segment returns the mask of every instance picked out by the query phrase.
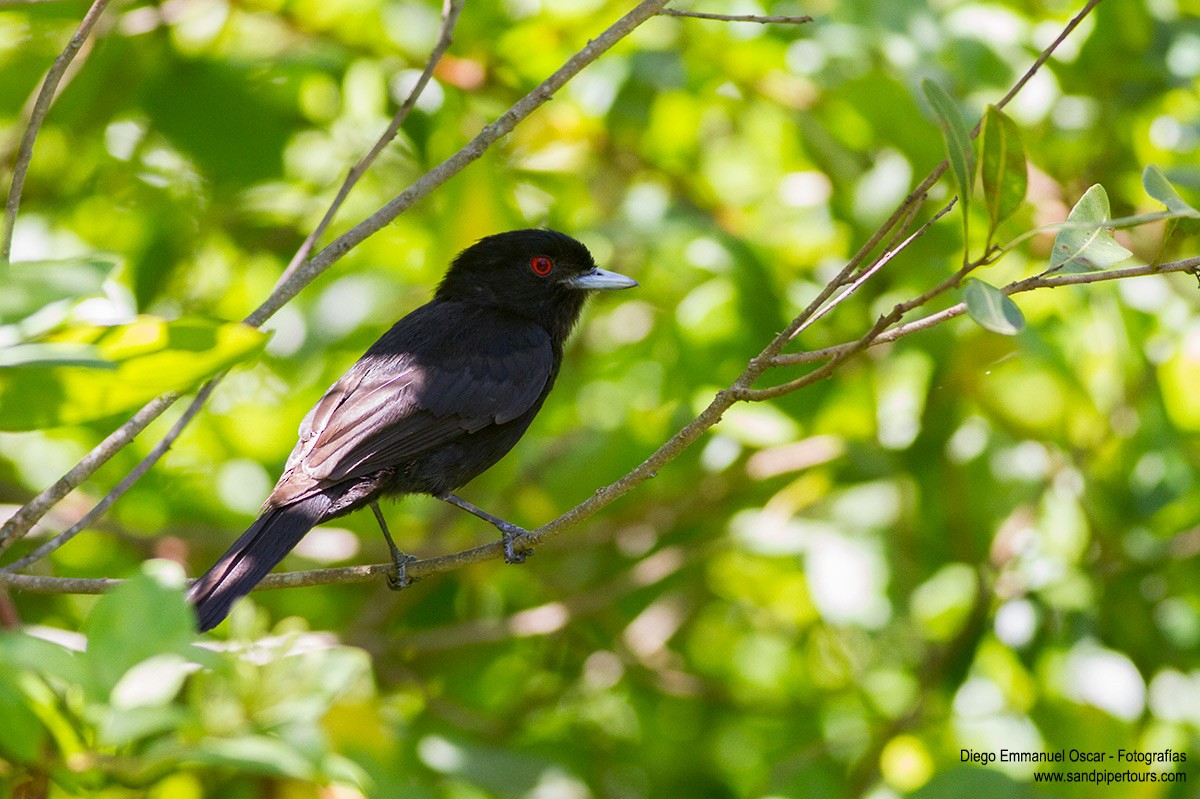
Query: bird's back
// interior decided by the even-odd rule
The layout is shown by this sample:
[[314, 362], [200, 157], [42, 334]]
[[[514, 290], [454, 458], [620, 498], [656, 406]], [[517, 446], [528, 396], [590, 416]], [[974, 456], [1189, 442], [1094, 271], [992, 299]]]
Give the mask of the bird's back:
[[[553, 384], [561, 362], [562, 347], [538, 323], [501, 311], [464, 302], [434, 300], [400, 320], [325, 394], [301, 424], [300, 439], [268, 504], [277, 508], [320, 491], [340, 493], [361, 482], [386, 483], [385, 493], [440, 493], [458, 487], [491, 466], [515, 444], [535, 416]], [[335, 504], [336, 516], [363, 503]]]

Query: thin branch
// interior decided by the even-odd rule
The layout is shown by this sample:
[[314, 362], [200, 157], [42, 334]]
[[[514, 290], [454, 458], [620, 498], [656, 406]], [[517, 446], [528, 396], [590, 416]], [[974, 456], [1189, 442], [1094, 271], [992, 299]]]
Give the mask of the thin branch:
[[[900, 224], [896, 227], [892, 238], [884, 248], [885, 252], [890, 251], [896, 248], [897, 244], [907, 233], [928, 198], [928, 195], [922, 197], [916, 202], [912, 203]], [[957, 201], [956, 197], [953, 201]]]
[[[847, 283], [854, 272], [870, 253], [902, 219], [911, 214], [914, 206], [924, 202], [927, 192], [941, 177], [950, 166], [944, 158], [913, 191], [909, 193], [894, 212], [859, 250], [839, 273], [782, 332], [751, 362], [750, 367], [739, 379], [737, 386], [748, 392], [751, 384], [769, 367], [785, 345], [792, 340], [836, 290]], [[1007, 105], [1045, 63], [1066, 38], [1102, 0], [1089, 0], [1086, 6], [1070, 20], [1057, 37], [1049, 44], [1015, 84], [996, 105], [999, 109]], [[981, 128], [982, 120], [972, 130], [972, 138], [977, 136]]]
[[42, 559], [58, 549], [80, 532], [90, 526], [100, 517], [122, 496], [167, 452], [186, 426], [199, 411], [217, 385], [219, 377], [211, 380], [203, 386], [191, 404], [163, 438], [155, 446], [106, 496], [73, 525], [27, 555], [4, 567], [0, 571], [15, 572]]
[[916, 211], [926, 200], [928, 191], [948, 169], [948, 161], [942, 160], [915, 189], [909, 193], [892, 214], [860, 248], [842, 269], [767, 347], [752, 361], [748, 370], [739, 379], [739, 384], [746, 389], [771, 365], [770, 361], [807, 325], [809, 320], [840, 287], [847, 284], [870, 253], [899, 225], [905, 225], [911, 220]]
[[749, 22], [763, 24], [779, 23], [788, 24], [801, 24], [813, 22], [812, 16], [783, 16], [741, 15], [731, 15], [666, 8], [659, 12], [661, 15], [668, 16], [696, 18], [700, 19], [733, 22]]
[[1110, 230], [1132, 228], [1159, 221], [1195, 219], [1194, 213], [1167, 211], [1161, 211], [1105, 220], [1099, 224], [1094, 221], [1082, 221], [1074, 222], [1065, 220], [1044, 225], [1025, 231], [997, 249], [997, 254], [1002, 255], [1012, 251], [1026, 240], [1053, 232], [1068, 230], [1094, 231], [1100, 229]]
[[[815, 312], [838, 288], [846, 283], [852, 274], [866, 257], [917, 203], [923, 202], [927, 192], [949, 168], [948, 160], [943, 159], [909, 195], [830, 283], [757, 358], [751, 361], [751, 366], [758, 366], [754, 379], [761, 375], [774, 361], [788, 342], [792, 340]], [[999, 108], [1005, 107], [1048, 60], [1065, 39], [1102, 0], [1089, 0], [1085, 7], [1068, 22], [1060, 33], [1039, 55], [1008, 92], [995, 105]], [[982, 119], [972, 128], [971, 137], [975, 138], [981, 131]], [[749, 389], [750, 382], [744, 388]]]
[[[573, 77], [662, 8], [668, 0], [644, 0], [568, 60], [562, 67], [483, 130], [463, 148], [419, 179], [380, 210], [355, 226], [293, 272], [287, 280], [281, 282], [261, 305], [244, 320], [249, 324], [258, 327], [309, 283], [349, 251], [481, 156], [490, 147], [546, 102]], [[55, 504], [86, 479], [179, 398], [179, 394], [165, 394], [151, 402], [89, 453], [79, 464], [24, 506], [0, 528], [0, 553], [25, 533]]]
[[[1109, 271], [1033, 277], [1011, 283], [1000, 289], [1004, 294], [1009, 295], [1046, 288], [1097, 283], [1151, 275], [1184, 272], [1195, 274], [1200, 268], [1200, 256], [1176, 262], [1115, 269]], [[959, 303], [951, 307], [899, 326], [880, 335], [872, 342], [871, 346], [892, 342], [907, 335], [928, 329], [948, 320], [966, 314], [966, 303]], [[854, 346], [858, 342], [848, 342], [817, 350], [779, 355], [773, 360], [772, 365], [780, 366], [818, 362], [834, 357]]]
[[11, 255], [12, 240], [24, 182], [33, 155], [34, 145], [55, 96], [56, 90], [68, 67], [82, 46], [110, 0], [95, 0], [65, 48], [55, 60], [44, 78], [19, 147], [5, 208], [4, 226], [0, 238], [0, 263], [9, 262]]
[[[896, 257], [914, 241], [925, 233], [935, 223], [951, 210], [957, 202], [957, 197], [955, 197], [915, 232], [896, 244], [890, 245], [872, 266], [865, 270], [848, 285], [842, 293], [834, 298], [797, 329], [796, 336], [848, 299], [884, 266]], [[902, 232], [911, 222], [911, 217], [900, 227]], [[777, 365], [777, 361], [773, 360], [771, 365]], [[914, 205], [914, 212], [918, 206]]]
[[403, 103], [384, 132], [361, 160], [352, 167], [322, 219], [302, 243], [284, 271], [276, 286], [285, 283], [295, 271], [309, 256], [316, 242], [325, 232], [353, 188], [387, 146], [393, 141], [426, 87], [441, 59], [452, 42], [452, 34], [466, 0], [445, 0], [443, 4], [442, 21], [438, 38], [427, 61], [424, 69]]
[[[1042, 66], [1046, 63], [1057, 48], [1091, 12], [1103, 0], [1089, 0], [1085, 6], [1071, 19], [1056, 38], [1045, 48], [1034, 62], [996, 105], [999, 109], [1005, 107], [1019, 92]], [[974, 133], [978, 133], [982, 120], [974, 128]]]
[[182, 395], [175, 393], [169, 393], [156, 398], [141, 409], [127, 422], [109, 435], [64, 475], [16, 511], [0, 528], [0, 554], [23, 535], [56, 504], [128, 444]]

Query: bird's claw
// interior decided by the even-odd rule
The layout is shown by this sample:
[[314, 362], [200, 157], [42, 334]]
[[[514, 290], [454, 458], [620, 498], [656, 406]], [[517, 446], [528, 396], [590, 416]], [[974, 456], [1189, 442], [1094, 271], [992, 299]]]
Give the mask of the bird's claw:
[[397, 591], [402, 590], [410, 585], [415, 581], [407, 574], [407, 567], [408, 563], [416, 561], [415, 557], [398, 552], [393, 552], [393, 562], [395, 569], [394, 573], [388, 573], [386, 576], [387, 585], [390, 590]]
[[516, 539], [521, 536], [527, 534], [526, 530], [518, 526], [506, 523], [501, 529], [505, 563], [516, 564], [524, 563], [528, 557], [534, 550], [526, 545], [520, 549], [516, 548]]

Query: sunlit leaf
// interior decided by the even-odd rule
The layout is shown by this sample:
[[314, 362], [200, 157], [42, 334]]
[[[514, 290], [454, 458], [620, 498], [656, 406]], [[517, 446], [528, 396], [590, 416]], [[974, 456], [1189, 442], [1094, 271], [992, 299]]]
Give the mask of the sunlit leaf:
[[232, 767], [241, 772], [286, 777], [296, 779], [312, 779], [315, 775], [315, 766], [302, 754], [280, 738], [261, 735], [247, 735], [228, 738], [211, 738], [201, 741], [187, 753], [187, 759], [194, 762], [221, 767]]
[[1143, 172], [1142, 180], [1144, 188], [1149, 195], [1163, 204], [1170, 213], [1191, 218], [1200, 218], [1200, 212], [1193, 208], [1182, 199], [1168, 180], [1160, 168], [1155, 165], [1148, 165]]
[[46, 731], [35, 714], [27, 703], [27, 699], [17, 684], [9, 680], [0, 680], [0, 719], [4, 719], [0, 726], [0, 754], [5, 758], [27, 763], [36, 762], [46, 737]]
[[34, 636], [22, 631], [0, 633], [0, 663], [8, 663], [20, 668], [35, 670], [44, 675], [49, 675], [67, 682], [79, 682], [84, 678], [85, 673], [76, 652], [56, 643]]
[[1072, 209], [1066, 221], [1072, 226], [1059, 230], [1053, 246], [1050, 267], [1050, 271], [1083, 272], [1105, 269], [1130, 257], [1132, 253], [1118, 243], [1106, 226], [1110, 219], [1110, 206], [1107, 194], [1101, 185], [1097, 184], [1089, 188]]
[[1018, 127], [1011, 119], [994, 106], [989, 106], [984, 115], [980, 138], [981, 157], [980, 164], [981, 183], [990, 220], [990, 233], [1019, 208], [1025, 197], [1027, 186], [1027, 170], [1025, 154]]
[[[179, 587], [168, 585], [155, 574], [159, 564], [151, 560], [139, 573], [100, 598], [85, 622], [83, 629], [88, 639], [88, 648], [85, 656], [96, 698], [108, 698], [110, 693], [130, 669], [153, 657], [164, 654], [179, 654], [196, 638], [194, 616]], [[175, 680], [175, 674], [171, 671], [163, 679]]]
[[107, 746], [123, 746], [135, 741], [169, 732], [185, 723], [188, 719], [188, 713], [180, 707], [171, 705], [151, 705], [126, 708], [109, 707], [98, 721], [98, 741]]
[[969, 130], [954, 100], [935, 82], [927, 78], [920, 83], [926, 98], [937, 117], [944, 137], [950, 165], [955, 179], [965, 221], [971, 194], [975, 169], [975, 155]]
[[985, 329], [1004, 335], [1015, 335], [1025, 326], [1024, 317], [1018, 306], [997, 288], [981, 280], [969, 279], [964, 286], [964, 296], [969, 316]]
[[216, 373], [256, 354], [264, 345], [268, 335], [244, 324], [187, 318], [170, 322], [153, 317], [142, 317], [131, 324], [105, 327], [80, 324], [59, 333], [44, 345], [51, 349], [73, 347], [76, 354], [84, 348], [99, 361], [91, 364], [42, 358], [0, 369], [0, 430], [32, 430], [104, 418], [140, 405], [165, 392], [185, 390]]
[[99, 369], [116, 369], [116, 364], [100, 356], [99, 352], [93, 345], [64, 342], [38, 342], [22, 344], [0, 348], [0, 367], [44, 365], [63, 366], [83, 366]]
[[0, 324], [8, 324], [24, 318], [52, 303], [92, 296], [100, 293], [104, 281], [115, 267], [114, 261], [97, 258], [86, 258], [54, 261], [20, 262], [0, 265]]

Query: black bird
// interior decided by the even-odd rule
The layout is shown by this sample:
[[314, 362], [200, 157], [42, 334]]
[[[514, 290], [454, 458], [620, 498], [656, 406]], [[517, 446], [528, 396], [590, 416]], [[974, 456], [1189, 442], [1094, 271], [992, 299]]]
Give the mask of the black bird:
[[565, 342], [591, 290], [622, 289], [637, 285], [633, 279], [598, 268], [585, 246], [563, 233], [529, 228], [486, 237], [457, 255], [431, 301], [395, 323], [322, 398], [300, 424], [299, 440], [258, 519], [187, 592], [203, 632], [224, 620], [233, 603], [257, 584], [316, 525], [370, 504], [386, 536], [397, 571], [390, 581], [394, 588], [406, 585], [405, 563], [410, 559], [395, 546], [376, 502], [382, 496], [421, 493], [435, 496], [489, 521], [502, 532], [507, 562], [521, 562], [525, 553], [514, 551], [513, 538], [524, 531], [481, 510], [451, 493], [493, 465], [515, 445], [540, 409], [559, 372]]

